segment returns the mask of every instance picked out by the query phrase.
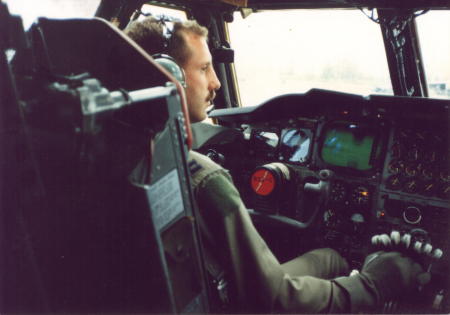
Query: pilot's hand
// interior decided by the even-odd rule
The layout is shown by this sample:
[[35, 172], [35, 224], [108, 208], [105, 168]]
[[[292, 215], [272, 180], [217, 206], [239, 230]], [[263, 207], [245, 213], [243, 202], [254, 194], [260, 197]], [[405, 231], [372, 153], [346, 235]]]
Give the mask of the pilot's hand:
[[395, 300], [430, 281], [430, 277], [429, 273], [424, 271], [420, 264], [419, 264], [409, 257], [397, 252], [386, 252], [380, 251], [367, 256], [360, 274], [361, 279], [367, 287], [372, 288], [378, 303]]
[[333, 281], [337, 286], [346, 291], [349, 298], [349, 313], [371, 312], [381, 310], [388, 303], [400, 300], [402, 296], [406, 296], [412, 291], [429, 282], [430, 276], [428, 272], [424, 272], [420, 264], [411, 258], [399, 252], [388, 252], [380, 251], [367, 256], [361, 272], [352, 273], [350, 276], [333, 279]]
[[[409, 233], [402, 234], [398, 231], [393, 230], [390, 234], [382, 234], [374, 235], [371, 239], [371, 244], [375, 250], [373, 251], [395, 251], [400, 252], [412, 258], [416, 261], [422, 264], [422, 266], [430, 266], [432, 262], [440, 259], [443, 255], [443, 251], [438, 248], [434, 248], [429, 241], [425, 241], [415, 237]], [[423, 233], [427, 233], [424, 230]]]

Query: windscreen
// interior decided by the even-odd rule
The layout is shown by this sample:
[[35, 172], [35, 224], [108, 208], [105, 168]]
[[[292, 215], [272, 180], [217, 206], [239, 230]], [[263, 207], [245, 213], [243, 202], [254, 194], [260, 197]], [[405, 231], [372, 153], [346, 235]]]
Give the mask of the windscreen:
[[438, 11], [430, 11], [416, 18], [417, 27], [428, 87], [429, 97], [450, 99], [450, 10], [440, 10]]
[[22, 18], [25, 29], [28, 29], [31, 25], [38, 17], [59, 18], [90, 18], [94, 16], [101, 0], [82, 0], [84, 1], [76, 0], [3, 0], [8, 6], [9, 11], [13, 14], [20, 15]]
[[231, 45], [235, 52], [235, 67], [242, 106], [257, 105], [273, 96], [288, 93], [303, 93], [313, 88], [321, 88], [365, 95], [374, 94], [393, 94], [380, 26], [368, 18], [358, 9], [339, 10], [335, 9], [311, 10], [279, 10], [255, 12], [244, 18], [239, 13], [235, 13], [233, 22], [228, 24]]

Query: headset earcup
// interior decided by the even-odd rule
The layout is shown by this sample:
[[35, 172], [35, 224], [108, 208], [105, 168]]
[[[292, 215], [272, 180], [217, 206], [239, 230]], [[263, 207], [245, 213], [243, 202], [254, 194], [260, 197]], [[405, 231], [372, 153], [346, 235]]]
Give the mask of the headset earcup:
[[152, 56], [154, 59], [154, 61], [160, 65], [170, 73], [185, 87], [186, 87], [185, 76], [184, 71], [171, 56], [164, 54], [157, 54]]

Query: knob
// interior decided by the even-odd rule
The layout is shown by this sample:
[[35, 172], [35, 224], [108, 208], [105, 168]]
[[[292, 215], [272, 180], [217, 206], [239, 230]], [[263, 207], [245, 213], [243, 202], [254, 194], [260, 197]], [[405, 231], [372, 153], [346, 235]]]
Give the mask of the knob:
[[399, 231], [392, 230], [390, 236], [392, 241], [394, 245], [398, 245], [399, 244], [401, 240], [401, 236]]
[[403, 235], [401, 239], [401, 242], [406, 249], [408, 249], [411, 243], [411, 235], [407, 233]]
[[423, 251], [426, 255], [431, 256], [432, 251], [433, 247], [430, 243], [426, 243], [423, 248]]
[[420, 254], [422, 253], [422, 249], [423, 243], [419, 241], [416, 241], [414, 244], [413, 249], [416, 253]]
[[438, 248], [439, 249], [435, 249], [432, 254], [432, 257], [435, 259], [439, 259], [443, 256], [443, 252], [442, 250]]
[[390, 248], [391, 244], [391, 240], [389, 236], [386, 234], [381, 234], [380, 237], [380, 241], [382, 245], [383, 243], [384, 247], [386, 247]]

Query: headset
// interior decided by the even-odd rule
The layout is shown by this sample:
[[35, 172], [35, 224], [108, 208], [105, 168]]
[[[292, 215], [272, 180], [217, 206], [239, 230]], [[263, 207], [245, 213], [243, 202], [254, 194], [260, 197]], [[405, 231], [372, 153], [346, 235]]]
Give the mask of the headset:
[[[174, 58], [167, 54], [159, 53], [152, 55], [155, 62], [160, 65], [168, 71], [180, 82], [182, 86], [186, 88], [186, 84], [185, 75], [183, 68], [178, 64]], [[164, 38], [164, 50], [167, 51], [171, 41], [173, 34], [173, 28], [175, 22], [182, 22], [175, 18], [162, 15], [157, 18], [162, 27], [162, 35]]]
[[[138, 9], [134, 13], [128, 25], [137, 20], [141, 16], [149, 17], [150, 16], [154, 17], [162, 26], [162, 36], [164, 39], [164, 46], [163, 51], [167, 52], [173, 35], [174, 22], [182, 22], [177, 18], [176, 18], [162, 14], [163, 15], [154, 15], [150, 13], [145, 13]], [[184, 70], [176, 61], [175, 59], [166, 53], [159, 53], [151, 55], [155, 62], [161, 66], [176, 78], [185, 89], [187, 87]], [[230, 48], [229, 42], [225, 42], [219, 47], [214, 48], [211, 52], [215, 60], [222, 63], [234, 63], [234, 50]]]
[[[171, 41], [173, 34], [173, 26], [175, 22], [181, 22], [179, 19], [172, 17], [164, 15], [153, 15], [150, 13], [145, 13], [140, 10], [136, 10], [133, 15], [131, 19], [130, 23], [137, 20], [141, 15], [147, 17], [152, 16], [161, 24], [162, 28], [162, 35], [164, 39], [164, 47], [163, 51], [167, 51]], [[159, 53], [151, 55], [155, 62], [161, 66], [176, 78], [181, 84], [185, 89], [186, 85], [185, 74], [183, 68], [177, 63], [175, 59], [166, 53]]]
[[174, 58], [166, 54], [153, 54], [152, 57], [156, 63], [163, 67], [166, 70], [176, 78], [185, 89], [187, 87], [185, 77], [185, 73], [182, 67], [178, 65]]

